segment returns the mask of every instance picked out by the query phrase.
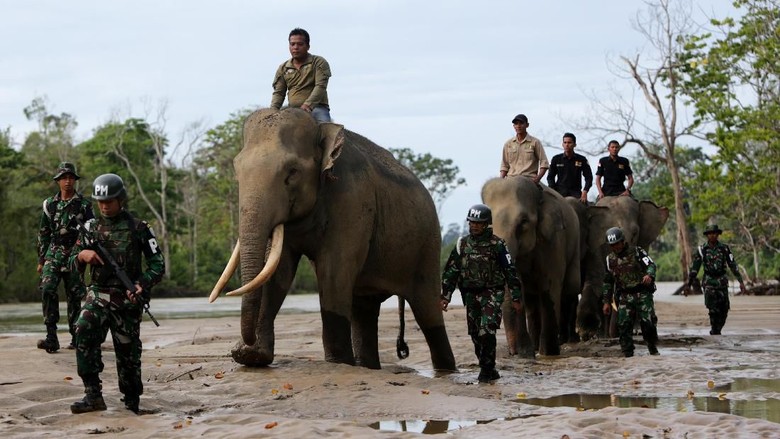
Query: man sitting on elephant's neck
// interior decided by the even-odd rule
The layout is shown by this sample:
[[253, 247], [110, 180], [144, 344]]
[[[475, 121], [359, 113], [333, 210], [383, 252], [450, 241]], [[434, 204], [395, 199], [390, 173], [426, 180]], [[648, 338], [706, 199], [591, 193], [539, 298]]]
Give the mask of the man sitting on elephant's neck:
[[503, 178], [507, 177], [524, 176], [532, 179], [538, 186], [549, 167], [549, 163], [543, 147], [541, 141], [527, 133], [527, 129], [529, 125], [528, 118], [523, 114], [518, 114], [513, 118], [512, 122], [516, 135], [506, 141], [503, 147], [501, 164], [500, 169], [500, 177]]
[[331, 122], [327, 92], [327, 86], [331, 73], [328, 62], [321, 56], [309, 54], [310, 38], [306, 30], [299, 28], [294, 28], [288, 36], [289, 48], [292, 58], [279, 66], [274, 77], [272, 98], [270, 107], [279, 110], [284, 102], [286, 92], [289, 106], [300, 108], [308, 112], [319, 122]]
[[[598, 192], [598, 198], [600, 199], [606, 196], [631, 196], [631, 189], [634, 183], [633, 173], [631, 169], [629, 160], [618, 155], [621, 148], [620, 142], [612, 139], [608, 144], [609, 155], [600, 159], [598, 163], [595, 182]], [[604, 179], [604, 183], [602, 187], [602, 176]], [[627, 186], [623, 185], [627, 179]]]

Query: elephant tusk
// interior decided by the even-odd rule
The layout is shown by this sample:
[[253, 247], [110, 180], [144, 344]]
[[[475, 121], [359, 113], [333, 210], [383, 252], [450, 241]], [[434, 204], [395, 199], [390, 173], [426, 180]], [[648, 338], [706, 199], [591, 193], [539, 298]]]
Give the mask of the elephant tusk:
[[280, 261], [280, 257], [284, 238], [284, 228], [283, 224], [279, 224], [274, 229], [272, 235], [272, 243], [268, 258], [261, 272], [250, 282], [235, 290], [226, 293], [227, 296], [239, 296], [256, 289], [263, 285], [275, 271]]
[[240, 248], [239, 244], [239, 240], [237, 240], [236, 244], [229, 260], [224, 270], [209, 296], [209, 303], [213, 303], [218, 297], [220, 293], [227, 283], [235, 271], [239, 258], [239, 252]]

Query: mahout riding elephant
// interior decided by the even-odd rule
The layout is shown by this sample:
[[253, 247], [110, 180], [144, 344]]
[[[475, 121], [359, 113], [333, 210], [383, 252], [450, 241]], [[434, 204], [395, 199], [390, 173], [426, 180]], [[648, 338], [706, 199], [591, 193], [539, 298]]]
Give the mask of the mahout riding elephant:
[[211, 293], [210, 301], [215, 300], [240, 261], [243, 287], [227, 295], [243, 295], [240, 321], [241, 339], [231, 353], [236, 362], [249, 366], [266, 366], [274, 360], [274, 321], [290, 287], [302, 254], [313, 261], [319, 289], [325, 358], [329, 362], [353, 364], [376, 369], [380, 368], [377, 331], [380, 303], [395, 294], [407, 300], [428, 344], [434, 370], [457, 370], [440, 307], [440, 232], [436, 209], [429, 193], [419, 180], [387, 151], [362, 136], [333, 123], [318, 124], [307, 112], [299, 109], [262, 109], [248, 116], [243, 125], [243, 148], [234, 160], [239, 190], [239, 240], [224, 273]]
[[665, 207], [660, 207], [651, 201], [638, 201], [628, 196], [609, 196], [601, 199], [594, 205], [574, 207], [578, 214], [582, 231], [582, 260], [583, 286], [577, 312], [577, 331], [581, 339], [587, 340], [598, 334], [615, 336], [615, 329], [607, 330], [615, 325], [603, 315], [601, 300], [603, 281], [606, 268], [605, 263], [609, 248], [606, 243], [606, 230], [612, 227], [619, 227], [624, 231], [626, 242], [630, 245], [638, 245], [646, 249], [659, 235], [669, 217], [669, 210]]
[[574, 321], [574, 316], [563, 315], [567, 310], [574, 312], [580, 288], [580, 234], [578, 218], [573, 210], [555, 190], [536, 185], [532, 180], [524, 177], [496, 178], [487, 181], [482, 188], [482, 201], [492, 209], [494, 233], [505, 240], [523, 284], [523, 301], [525, 316], [519, 315], [506, 302], [502, 308], [506, 335], [510, 354], [518, 353], [527, 357], [533, 357], [535, 348], [542, 355], [560, 355], [560, 342], [565, 342], [567, 337], [565, 322]]

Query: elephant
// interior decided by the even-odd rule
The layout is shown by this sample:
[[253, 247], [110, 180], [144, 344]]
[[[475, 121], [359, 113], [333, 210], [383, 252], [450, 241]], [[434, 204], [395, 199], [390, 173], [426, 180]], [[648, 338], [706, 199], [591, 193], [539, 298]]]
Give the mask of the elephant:
[[295, 108], [261, 109], [249, 115], [243, 124], [243, 145], [234, 162], [239, 191], [239, 238], [229, 262], [208, 300], [215, 300], [240, 261], [242, 286], [226, 295], [242, 295], [240, 322], [241, 339], [232, 351], [234, 361], [247, 366], [266, 366], [274, 360], [274, 321], [287, 294], [302, 255], [313, 261], [318, 285], [321, 310], [323, 347], [326, 361], [379, 369], [378, 338], [378, 319], [381, 303], [392, 295], [402, 297], [409, 305], [429, 347], [433, 369], [444, 371], [456, 371], [455, 362], [447, 334], [440, 304], [439, 263], [441, 240], [437, 212], [430, 194], [417, 177], [393, 157], [391, 153], [362, 136], [334, 123], [318, 123], [305, 111]]
[[581, 239], [583, 285], [577, 311], [577, 331], [581, 339], [587, 340], [598, 334], [614, 336], [614, 329], [607, 332], [607, 328], [612, 326], [602, 313], [602, 304], [601, 300], [603, 281], [606, 269], [605, 261], [609, 251], [605, 238], [607, 229], [617, 226], [623, 230], [628, 245], [638, 245], [646, 249], [659, 235], [669, 216], [668, 208], [658, 206], [651, 201], [640, 201], [628, 196], [609, 196], [601, 199], [594, 205], [585, 206], [580, 203], [575, 208], [583, 231]]
[[525, 317], [515, 312], [506, 300], [502, 307], [506, 335], [510, 354], [520, 354], [526, 357], [533, 357], [535, 348], [542, 355], [560, 355], [560, 342], [567, 341], [568, 331], [566, 323], [574, 320], [574, 313], [580, 288], [580, 234], [578, 217], [561, 195], [548, 187], [535, 184], [531, 179], [523, 177], [489, 179], [482, 188], [482, 200], [493, 211], [493, 229], [495, 234], [505, 240], [523, 285], [523, 302]]

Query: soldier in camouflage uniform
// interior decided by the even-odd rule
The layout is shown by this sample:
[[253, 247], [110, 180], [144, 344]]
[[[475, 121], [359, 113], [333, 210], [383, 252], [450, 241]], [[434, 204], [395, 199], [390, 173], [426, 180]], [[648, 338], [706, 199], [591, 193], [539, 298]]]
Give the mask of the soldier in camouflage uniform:
[[59, 185], [59, 193], [44, 200], [37, 241], [38, 253], [38, 261], [37, 272], [41, 275], [39, 289], [41, 293], [44, 322], [47, 332], [46, 338], [38, 341], [37, 347], [51, 353], [58, 351], [60, 347], [57, 334], [57, 324], [60, 318], [59, 309], [58, 284], [63, 281], [67, 305], [67, 319], [71, 340], [69, 348], [73, 348], [74, 327], [85, 293], [85, 286], [79, 272], [70, 270], [67, 263], [72, 249], [77, 239], [76, 219], [86, 221], [94, 217], [91, 202], [75, 190], [75, 183], [81, 177], [77, 174], [75, 165], [68, 162], [61, 162], [53, 179]]
[[[123, 206], [126, 194], [122, 179], [114, 174], [102, 174], [94, 182], [93, 198], [98, 201], [101, 217], [85, 224], [89, 234], [107, 250], [135, 284], [135, 291], [127, 291], [112, 269], [92, 250], [83, 247], [84, 237], [79, 237], [70, 260], [72, 269], [83, 272], [87, 265], [91, 266], [91, 283], [88, 288], [87, 297], [76, 324], [76, 357], [78, 372], [85, 386], [85, 397], [71, 405], [71, 412], [78, 413], [106, 410], [99, 373], [103, 371], [104, 366], [101, 356], [101, 346], [110, 328], [116, 359], [120, 392], [124, 394], [123, 402], [130, 411], [138, 413], [140, 396], [143, 392], [141, 376], [141, 362], [142, 344], [140, 338], [140, 327], [143, 308], [139, 297], [143, 296], [148, 299], [150, 288], [161, 280], [164, 270], [164, 261], [154, 234], [148, 224], [133, 217]], [[145, 270], [141, 265], [145, 258]]]
[[521, 297], [521, 284], [509, 253], [503, 240], [492, 233], [492, 229], [488, 227], [492, 219], [491, 211], [486, 205], [478, 204], [470, 208], [467, 218], [470, 232], [469, 236], [460, 238], [450, 255], [443, 272], [441, 302], [442, 310], [446, 312], [453, 293], [456, 287], [460, 290], [467, 313], [467, 328], [473, 342], [480, 367], [479, 382], [487, 382], [500, 378], [495, 366], [496, 350], [496, 332], [501, 322], [501, 305], [504, 299], [505, 285], [509, 287], [514, 309], [522, 312]]
[[656, 266], [645, 250], [637, 246], [629, 246], [625, 241], [624, 235], [621, 229], [616, 226], [607, 230], [607, 242], [612, 250], [606, 259], [606, 270], [603, 288], [603, 311], [605, 315], [609, 315], [614, 293], [618, 315], [618, 329], [621, 349], [625, 357], [630, 357], [634, 354], [633, 331], [635, 317], [639, 318], [642, 335], [647, 344], [648, 350], [651, 355], [659, 355], [656, 345], [658, 340], [657, 330], [655, 325], [653, 295], [655, 287]]
[[739, 283], [741, 293], [745, 293], [745, 286], [730, 248], [725, 244], [718, 242], [719, 237], [722, 232], [716, 224], [707, 225], [703, 234], [707, 237], [708, 242], [700, 246], [695, 254], [689, 274], [689, 285], [693, 284], [702, 265], [704, 266], [704, 273], [702, 282], [704, 293], [705, 304], [708, 309], [711, 326], [710, 335], [720, 335], [722, 328], [725, 324], [730, 306], [728, 291], [728, 284], [727, 267], [730, 269]]

